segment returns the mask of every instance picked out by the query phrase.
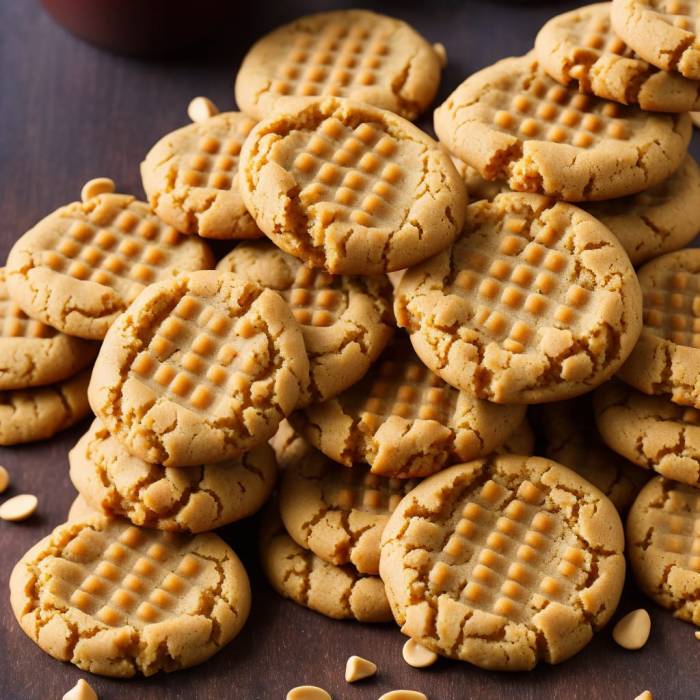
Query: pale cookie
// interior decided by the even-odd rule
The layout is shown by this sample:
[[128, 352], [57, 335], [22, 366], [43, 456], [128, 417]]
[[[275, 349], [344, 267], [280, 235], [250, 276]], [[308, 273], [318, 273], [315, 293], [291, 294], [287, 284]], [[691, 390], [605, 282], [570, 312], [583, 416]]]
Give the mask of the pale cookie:
[[71, 480], [78, 491], [94, 509], [107, 515], [124, 516], [136, 525], [171, 531], [198, 533], [212, 530], [255, 513], [269, 497], [275, 483], [277, 468], [272, 447], [263, 443], [237, 458], [194, 468], [170, 468], [149, 464], [132, 455], [96, 420], [69, 454]]
[[447, 382], [479, 398], [504, 403], [536, 403], [567, 398], [589, 391], [613, 374], [630, 354], [641, 329], [641, 296], [637, 278], [625, 252], [607, 228], [581, 209], [531, 194], [502, 193], [491, 202], [482, 201], [469, 205], [465, 230], [452, 247], [406, 273], [395, 295], [395, 311], [398, 324], [410, 330], [413, 346], [423, 362]]
[[659, 604], [673, 611], [674, 616], [700, 626], [700, 602], [697, 597], [700, 586], [700, 493], [697, 489], [668, 480], [659, 476], [652, 479], [639, 494], [629, 513], [626, 530], [627, 540], [627, 552], [632, 570], [641, 589]]
[[293, 410], [308, 379], [308, 363], [300, 328], [280, 295], [226, 273], [199, 271], [154, 284], [144, 290], [111, 327], [99, 353], [88, 392], [91, 406], [102, 423], [132, 454], [148, 462], [168, 467], [191, 466], [231, 459], [273, 436], [281, 419]]
[[352, 565], [338, 566], [326, 562], [311, 552], [301, 547], [286, 533], [274, 502], [267, 513], [260, 532], [260, 553], [263, 569], [272, 587], [282, 596], [290, 599], [302, 606], [334, 619], [353, 619], [363, 622], [386, 622], [393, 619], [382, 581], [378, 576], [360, 575]]
[[621, 243], [634, 265], [638, 265], [654, 257], [680, 249], [691, 242], [700, 231], [700, 225], [696, 213], [700, 208], [700, 167], [691, 156], [687, 155], [678, 170], [665, 180], [645, 191], [623, 198], [586, 204], [583, 208], [609, 228]]
[[167, 134], [151, 148], [140, 167], [144, 190], [155, 213], [165, 222], [183, 233], [200, 235], [206, 238], [225, 239], [253, 238], [262, 235], [243, 203], [239, 188], [238, 160], [243, 142], [255, 124], [254, 120], [240, 112], [218, 113], [212, 104], [209, 112], [202, 110], [202, 114], [194, 113], [194, 123]]
[[532, 53], [522, 57], [505, 59], [467, 78], [435, 112], [435, 129], [439, 138], [452, 153], [476, 168], [486, 180], [505, 180], [512, 190], [541, 193], [570, 201], [590, 201], [624, 196], [649, 188], [667, 178], [677, 169], [686, 153], [691, 133], [691, 122], [687, 114], [650, 113], [580, 93], [573, 86], [563, 87], [542, 70]]
[[535, 442], [535, 435], [529, 421], [526, 416], [520, 424], [503, 443], [500, 447], [496, 448], [495, 452], [501, 454], [511, 454], [528, 456], [534, 454]]
[[0, 266], [0, 391], [4, 390], [21, 389], [53, 383], [71, 376], [93, 360], [97, 353], [97, 345], [59, 332], [41, 322], [29, 318], [8, 296], [5, 281], [5, 270]]
[[506, 184], [498, 181], [490, 181], [483, 179], [476, 169], [458, 158], [452, 156], [451, 159], [457, 171], [464, 181], [466, 186], [470, 203], [484, 199], [493, 200], [498, 193], [511, 191]]
[[611, 4], [611, 19], [614, 30], [641, 57], [653, 65], [666, 71], [675, 71], [692, 80], [700, 80], [700, 38], [697, 29], [700, 16], [696, 4], [688, 0], [614, 0]]
[[402, 632], [434, 652], [493, 670], [528, 670], [541, 660], [558, 664], [581, 650], [614, 613], [622, 590], [625, 570], [623, 528], [616, 510], [601, 492], [569, 469], [545, 459], [513, 456], [498, 456], [449, 468], [421, 482], [397, 507], [383, 533], [380, 569], [392, 610]]
[[7, 446], [47, 439], [59, 432], [75, 424], [89, 413], [87, 390], [90, 379], [91, 368], [87, 368], [70, 378], [48, 386], [0, 392], [0, 445]]
[[376, 274], [412, 266], [448, 246], [462, 228], [467, 198], [465, 186], [444, 149], [414, 125], [390, 112], [339, 98], [296, 101], [285, 110], [257, 124], [245, 142], [240, 161], [241, 185], [244, 201], [260, 228], [282, 249], [314, 267], [323, 267], [332, 274]]
[[469, 460], [488, 454], [498, 448], [521, 423], [525, 414], [525, 407], [520, 405], [502, 406], [476, 398], [447, 384], [419, 360], [403, 332], [387, 349], [379, 361], [361, 381], [330, 401], [312, 405], [293, 415], [291, 421], [306, 439], [332, 459], [349, 467], [361, 462], [369, 463], [372, 473], [397, 478], [421, 477], [429, 475], [448, 465]]
[[643, 327], [639, 341], [618, 374], [624, 381], [646, 394], [667, 394], [675, 403], [700, 407], [700, 249], [685, 249], [653, 259], [637, 272], [643, 296]]
[[101, 514], [89, 505], [82, 495], [78, 494], [70, 506], [66, 519], [67, 521], [86, 520], [96, 516], [100, 516]]
[[303, 398], [304, 403], [324, 401], [356, 383], [367, 371], [389, 341], [393, 333], [392, 288], [386, 276], [364, 277], [332, 276], [322, 270], [315, 270], [306, 266], [298, 259], [282, 251], [267, 241], [240, 244], [217, 265], [217, 270], [231, 273], [279, 293], [290, 306], [293, 314], [301, 327], [310, 365], [310, 379], [309, 390]]
[[667, 397], [646, 395], [619, 381], [611, 381], [598, 388], [594, 395], [596, 421], [601, 434], [608, 446], [632, 462], [644, 468], [653, 470], [667, 478], [693, 486], [700, 487], [700, 412], [696, 408], [680, 406], [671, 402]]
[[43, 219], [15, 243], [8, 257], [6, 272], [9, 295], [28, 315], [70, 335], [101, 340], [115, 319], [145, 286], [180, 272], [208, 268], [213, 265], [213, 257], [207, 245], [198, 238], [182, 236], [151, 213], [149, 206], [131, 196], [114, 193], [111, 180], [94, 195], [93, 181], [84, 188], [85, 199], [60, 208]]
[[10, 580], [10, 601], [15, 615], [25, 633], [51, 656], [93, 673], [116, 677], [131, 677], [138, 673], [149, 676], [161, 670], [170, 672], [203, 662], [232, 640], [242, 628], [250, 608], [250, 587], [246, 573], [237, 556], [223, 540], [211, 533], [191, 537], [134, 527], [124, 520], [97, 516], [89, 520], [63, 524], [29, 550], [13, 570]]
[[660, 70], [639, 57], [612, 29], [610, 15], [611, 3], [603, 2], [579, 8], [552, 18], [540, 29], [535, 42], [535, 51], [542, 68], [563, 85], [573, 84], [582, 92], [625, 104], [638, 104], [644, 110], [663, 112], [683, 112], [700, 108], [700, 82], [686, 79], [677, 73]]
[[261, 39], [249, 50], [236, 77], [235, 90], [236, 101], [243, 111], [258, 119], [266, 117], [274, 110], [283, 109], [291, 96], [341, 96], [393, 111], [408, 119], [414, 119], [433, 101], [439, 87], [441, 70], [444, 64], [438, 48], [431, 45], [403, 21], [364, 10], [345, 10], [317, 14], [301, 18], [278, 28]]
[[620, 512], [626, 512], [650, 475], [607, 447], [596, 428], [590, 397], [586, 395], [576, 399], [545, 404], [536, 408], [537, 425], [542, 442], [541, 446], [544, 456], [568, 467], [579, 474], [603, 492]]

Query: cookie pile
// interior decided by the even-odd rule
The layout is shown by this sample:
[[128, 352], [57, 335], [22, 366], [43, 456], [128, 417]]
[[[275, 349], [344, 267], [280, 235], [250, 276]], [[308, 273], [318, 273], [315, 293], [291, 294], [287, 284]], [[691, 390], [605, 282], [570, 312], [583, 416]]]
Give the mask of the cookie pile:
[[[28, 436], [26, 422], [0, 422], [0, 440], [14, 442], [47, 436], [93, 409], [96, 419], [70, 453], [70, 476], [79, 493], [66, 522], [28, 552], [11, 575], [12, 606], [24, 631], [51, 655], [96, 673], [122, 677], [183, 668], [205, 660], [237, 635], [250, 609], [249, 579], [231, 547], [212, 530], [255, 513], [270, 499], [258, 536], [264, 572], [279, 594], [328, 617], [369, 622], [395, 620], [411, 641], [407, 659], [447, 656], [490, 669], [521, 670], [563, 661], [583, 648], [615, 612], [625, 580], [625, 535], [620, 515], [629, 509], [627, 553], [640, 587], [674, 613], [699, 625], [700, 543], [700, 252], [683, 248], [699, 233], [694, 210], [700, 201], [700, 168], [688, 154], [692, 110], [700, 108], [693, 22], [682, 3], [615, 0], [560, 15], [543, 26], [529, 55], [505, 59], [467, 78], [434, 113], [438, 143], [412, 123], [435, 98], [446, 54], [399, 20], [356, 9], [305, 17], [270, 33], [249, 50], [235, 81], [240, 112], [221, 112], [206, 98], [195, 98], [187, 110], [192, 123], [161, 138], [140, 164], [148, 204], [118, 193], [105, 177], [86, 184], [81, 199], [52, 213], [17, 241], [0, 276], [0, 386], [18, 415], [26, 402], [52, 427]], [[217, 263], [204, 238], [237, 242]], [[51, 407], [50, 392], [63, 393], [59, 409]]]

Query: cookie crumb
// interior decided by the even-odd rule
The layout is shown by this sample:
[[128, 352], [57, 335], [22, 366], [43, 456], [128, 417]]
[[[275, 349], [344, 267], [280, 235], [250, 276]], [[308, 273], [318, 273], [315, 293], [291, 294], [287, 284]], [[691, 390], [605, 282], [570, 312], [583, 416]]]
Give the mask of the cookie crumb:
[[619, 620], [612, 631], [613, 639], [621, 646], [626, 649], [633, 650], [639, 649], [645, 645], [649, 637], [651, 624], [650, 616], [645, 609], [638, 609], [629, 613]]
[[36, 510], [38, 503], [37, 497], [31, 494], [22, 494], [6, 500], [0, 507], [0, 519], [15, 522], [24, 520], [33, 515]]
[[427, 696], [421, 692], [412, 690], [399, 689], [390, 691], [382, 695], [378, 700], [428, 700]]
[[428, 649], [413, 639], [408, 639], [405, 643], [402, 650], [402, 655], [405, 662], [409, 665], [415, 668], [425, 668], [435, 663], [438, 657], [436, 653]]
[[305, 685], [293, 688], [286, 694], [286, 700], [332, 700], [331, 696], [328, 692], [321, 688], [316, 686]]
[[110, 193], [114, 193], [116, 189], [116, 185], [112, 179], [104, 177], [92, 179], [86, 182], [81, 191], [81, 200], [85, 202], [101, 194]]
[[98, 700], [98, 696], [92, 687], [85, 680], [81, 678], [74, 687], [64, 694], [63, 700]]
[[646, 690], [634, 698], [634, 700], [653, 700], [653, 697], [651, 691], [647, 690]]
[[214, 103], [206, 97], [199, 96], [192, 99], [187, 108], [187, 113], [192, 122], [199, 123], [207, 120], [220, 112]]
[[5, 491], [9, 485], [10, 481], [10, 477], [8, 472], [6, 468], [0, 466], [0, 493]]
[[376, 674], [377, 670], [377, 664], [358, 656], [354, 655], [349, 657], [346, 663], [345, 678], [346, 682], [350, 683], [361, 680]]

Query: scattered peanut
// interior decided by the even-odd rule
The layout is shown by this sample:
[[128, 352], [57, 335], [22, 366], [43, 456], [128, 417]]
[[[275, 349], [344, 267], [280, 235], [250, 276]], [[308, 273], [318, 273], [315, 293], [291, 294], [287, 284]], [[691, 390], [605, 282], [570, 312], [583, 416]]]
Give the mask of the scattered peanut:
[[98, 700], [98, 696], [91, 686], [83, 679], [79, 679], [76, 685], [63, 696], [63, 700]]
[[370, 661], [361, 657], [353, 655], [354, 656], [349, 657], [346, 664], [345, 677], [346, 682], [350, 683], [367, 678], [375, 674], [377, 670], [377, 665]]
[[435, 653], [412, 639], [408, 639], [403, 646], [402, 653], [404, 661], [409, 665], [415, 668], [425, 668], [435, 663], [438, 657]]
[[305, 685], [293, 688], [286, 694], [286, 700], [332, 700], [331, 695], [323, 689], [316, 686]]
[[116, 186], [112, 179], [104, 177], [89, 180], [83, 187], [81, 191], [81, 200], [85, 202], [101, 194], [115, 192]]
[[0, 507], [0, 519], [14, 522], [24, 520], [30, 517], [36, 510], [38, 503], [37, 497], [31, 494], [21, 494], [7, 500]]
[[194, 122], [202, 122], [219, 113], [219, 111], [212, 101], [205, 97], [196, 97], [188, 104], [187, 113], [190, 119]]
[[633, 650], [639, 649], [645, 645], [649, 637], [651, 622], [648, 612], [643, 609], [637, 609], [624, 616], [615, 626], [612, 633], [614, 640], [621, 646], [626, 649]]

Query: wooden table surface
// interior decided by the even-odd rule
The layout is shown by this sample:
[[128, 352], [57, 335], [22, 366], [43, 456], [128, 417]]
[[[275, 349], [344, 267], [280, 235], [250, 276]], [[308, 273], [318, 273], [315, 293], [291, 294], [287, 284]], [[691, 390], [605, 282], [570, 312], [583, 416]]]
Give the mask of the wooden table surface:
[[[0, 199], [1, 205], [0, 256], [3, 260], [14, 240], [45, 214], [78, 196], [82, 183], [95, 176], [110, 176], [121, 191], [142, 194], [137, 166], [149, 147], [163, 134], [187, 122], [185, 108], [191, 96], [206, 94], [225, 110], [233, 106], [232, 86], [235, 72], [248, 45], [264, 31], [295, 16], [340, 3], [302, 2], [270, 3], [270, 11], [256, 15], [257, 4], [248, 5], [249, 17], [237, 16], [207, 42], [170, 59], [139, 60], [108, 54], [78, 40], [58, 27], [33, 0], [0, 0]], [[264, 581], [255, 557], [256, 522], [249, 521], [224, 530], [222, 534], [241, 556], [252, 578], [254, 610], [241, 635], [206, 664], [186, 671], [127, 681], [88, 677], [102, 700], [180, 698], [282, 699], [289, 688], [305, 683], [321, 685], [337, 699], [365, 700], [399, 687], [421, 690], [432, 700], [507, 698], [599, 698], [629, 700], [648, 688], [657, 700], [700, 697], [699, 643], [693, 637], [693, 628], [643, 599], [630, 582], [616, 617], [642, 604], [650, 607], [653, 634], [643, 651], [625, 652], [612, 641], [609, 628], [598, 634], [590, 645], [571, 660], [554, 668], [542, 663], [533, 673], [499, 674], [444, 660], [424, 672], [407, 667], [400, 656], [404, 639], [394, 625], [372, 626], [332, 621], [278, 597]], [[48, 442], [0, 451], [0, 462], [11, 472], [12, 484], [5, 497], [28, 491], [39, 496], [39, 512], [24, 524], [0, 523], [0, 700], [57, 700], [85, 673], [49, 658], [21, 632], [9, 608], [7, 583], [13, 564], [37, 540], [63, 521], [75, 493], [68, 479], [67, 452], [87, 426], [88, 420]], [[499, 58], [526, 52], [543, 20], [577, 3], [387, 2], [365, 4], [406, 19], [431, 40], [444, 42], [450, 59], [439, 97], [444, 98], [465, 76]], [[380, 673], [368, 682], [348, 686], [343, 679], [345, 660], [354, 653], [377, 662]]]

